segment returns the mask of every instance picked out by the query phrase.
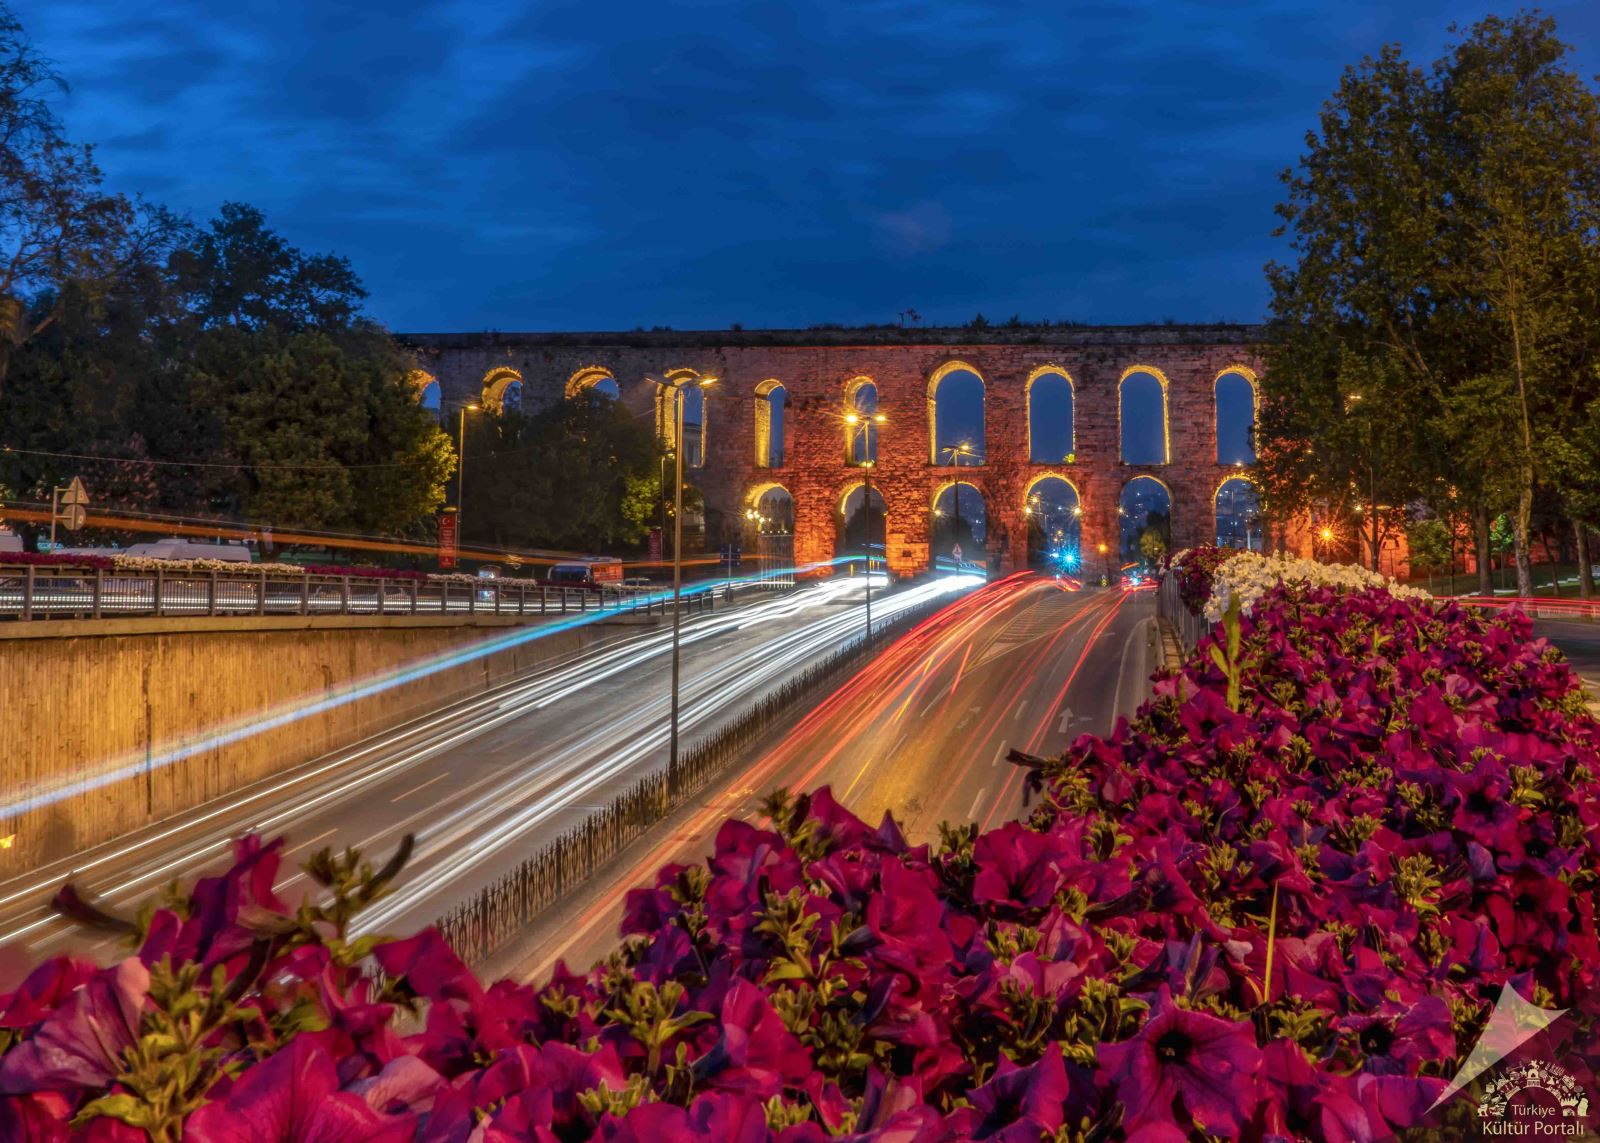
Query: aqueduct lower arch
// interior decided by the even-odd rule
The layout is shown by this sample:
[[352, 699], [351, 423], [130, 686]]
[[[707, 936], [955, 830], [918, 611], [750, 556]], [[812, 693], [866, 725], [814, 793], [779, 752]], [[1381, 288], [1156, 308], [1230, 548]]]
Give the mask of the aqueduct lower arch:
[[[850, 387], [870, 379], [886, 422], [878, 432], [872, 484], [886, 506], [890, 568], [906, 574], [928, 567], [932, 499], [957, 473], [929, 461], [934, 456], [930, 402], [938, 380], [958, 370], [970, 371], [983, 382], [983, 463], [963, 464], [958, 479], [980, 490], [987, 508], [986, 553], [998, 568], [1023, 567], [1028, 555], [1027, 490], [1046, 474], [1066, 479], [1079, 496], [1080, 535], [1087, 567], [1103, 542], [1114, 553], [1119, 543], [1118, 501], [1126, 484], [1142, 475], [1158, 478], [1171, 492], [1172, 543], [1179, 548], [1216, 538], [1216, 489], [1240, 469], [1218, 463], [1216, 380], [1232, 370], [1254, 381], [1261, 367], [1249, 349], [1261, 332], [1255, 327], [1166, 325], [985, 330], [865, 330], [401, 335], [421, 369], [440, 383], [445, 415], [481, 397], [486, 377], [520, 376], [524, 412], [536, 412], [599, 379], [614, 380], [621, 403], [646, 418], [663, 406], [664, 387], [682, 378], [718, 378], [705, 393], [706, 456], [690, 477], [706, 497], [708, 546], [738, 537], [753, 489], [779, 483], [793, 500], [795, 559], [801, 564], [825, 562], [838, 554], [838, 500], [861, 477], [840, 446]], [[1120, 382], [1135, 367], [1163, 380], [1168, 463], [1141, 465], [1121, 462]], [[1072, 417], [1071, 462], [1033, 463], [1030, 457], [1029, 382], [1055, 371], [1070, 380]], [[759, 465], [757, 404], [777, 384], [786, 395], [780, 464]]]

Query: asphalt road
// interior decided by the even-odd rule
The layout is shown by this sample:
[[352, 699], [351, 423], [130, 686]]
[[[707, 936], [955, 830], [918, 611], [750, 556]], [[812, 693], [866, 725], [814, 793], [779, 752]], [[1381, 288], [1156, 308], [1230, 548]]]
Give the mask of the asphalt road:
[[731, 816], [756, 821], [764, 794], [781, 785], [796, 790], [830, 786], [843, 803], [872, 825], [891, 810], [912, 843], [937, 840], [940, 820], [991, 826], [1022, 813], [1022, 770], [1004, 759], [1010, 747], [1048, 755], [1084, 732], [1104, 733], [1148, 696], [1148, 678], [1159, 661], [1153, 594], [1095, 590], [1070, 593], [1039, 577], [1021, 577], [991, 585], [954, 605], [940, 624], [926, 624], [903, 637], [740, 773], [717, 783], [598, 873], [585, 893], [546, 915], [518, 943], [487, 966], [487, 975], [542, 980], [560, 958], [576, 969], [592, 964], [612, 950], [627, 889], [650, 882], [661, 865], [701, 860], [721, 822]]
[[[111, 950], [49, 914], [42, 906], [68, 875], [118, 909], [127, 910], [174, 878], [189, 879], [226, 864], [231, 839], [250, 830], [288, 837], [286, 872], [278, 887], [291, 900], [311, 887], [293, 861], [323, 846], [359, 846], [381, 862], [407, 831], [417, 833], [417, 851], [393, 894], [357, 918], [359, 931], [408, 932], [426, 925], [457, 901], [498, 876], [550, 837], [563, 831], [667, 756], [669, 629], [664, 626], [622, 633], [606, 644], [232, 796], [0, 886], [0, 944], [21, 943], [30, 959], [70, 950], [95, 956]], [[863, 580], [845, 577], [684, 621], [680, 726], [686, 741], [863, 633]], [[972, 583], [948, 579], [873, 598], [874, 623], [934, 596], [970, 590]]]

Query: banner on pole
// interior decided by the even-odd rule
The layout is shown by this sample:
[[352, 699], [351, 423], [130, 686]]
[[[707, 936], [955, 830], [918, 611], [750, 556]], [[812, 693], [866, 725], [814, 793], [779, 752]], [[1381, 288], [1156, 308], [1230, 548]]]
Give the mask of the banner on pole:
[[457, 555], [458, 516], [454, 513], [444, 513], [438, 519], [438, 564], [441, 569], [451, 569], [457, 566]]

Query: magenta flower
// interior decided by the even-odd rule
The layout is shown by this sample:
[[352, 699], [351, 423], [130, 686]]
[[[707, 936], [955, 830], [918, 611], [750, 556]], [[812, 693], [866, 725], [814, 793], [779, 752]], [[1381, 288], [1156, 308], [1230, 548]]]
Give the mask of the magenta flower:
[[124, 1052], [136, 1042], [140, 1033], [140, 1015], [149, 989], [149, 974], [138, 958], [131, 958], [101, 972], [71, 995], [30, 1036], [0, 1057], [0, 1093], [91, 1090], [105, 1087], [124, 1069]]
[[293, 1038], [284, 1049], [244, 1072], [222, 1101], [207, 1104], [190, 1117], [185, 1127], [186, 1143], [280, 1143], [286, 1139], [301, 1143], [409, 1143], [416, 1131], [416, 1119], [410, 1114], [393, 1116], [374, 1109], [356, 1093], [339, 1091], [334, 1059], [310, 1036]]
[[1126, 1111], [1123, 1122], [1128, 1131], [1147, 1123], [1191, 1124], [1210, 1133], [1236, 1132], [1253, 1113], [1257, 1102], [1256, 1075], [1262, 1061], [1251, 1024], [1230, 1022], [1206, 1014], [1179, 1008], [1163, 985], [1144, 1026], [1131, 1040], [1098, 1046], [1097, 1059], [1108, 1072], [1116, 1095]]

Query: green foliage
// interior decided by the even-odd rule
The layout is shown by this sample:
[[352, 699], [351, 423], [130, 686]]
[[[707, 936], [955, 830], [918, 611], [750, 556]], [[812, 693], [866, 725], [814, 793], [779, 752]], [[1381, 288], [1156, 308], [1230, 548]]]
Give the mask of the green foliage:
[[[420, 530], [438, 507], [456, 460], [450, 442], [429, 413], [418, 406], [408, 379], [410, 363], [382, 330], [358, 316], [363, 290], [342, 259], [301, 254], [271, 232], [255, 209], [230, 203], [208, 228], [176, 232], [169, 246], [123, 269], [117, 290], [100, 294], [74, 282], [35, 303], [33, 321], [56, 315], [13, 359], [6, 401], [0, 403], [0, 437], [15, 450], [0, 461], [0, 479], [35, 500], [72, 475], [82, 474], [97, 502], [110, 508], [253, 518], [279, 526], [394, 533]], [[87, 454], [117, 459], [89, 461], [33, 455], [39, 452]], [[158, 466], [138, 463], [148, 458], [187, 463]]]
[[1428, 573], [1441, 571], [1449, 567], [1452, 559], [1451, 536], [1449, 530], [1443, 521], [1429, 518], [1412, 522], [1406, 530], [1410, 564], [1414, 572]]
[[[1480, 522], [1508, 508], [1524, 565], [1536, 483], [1569, 479], [1549, 443], [1568, 439], [1593, 396], [1593, 365], [1600, 356], [1600, 324], [1590, 303], [1600, 271], [1600, 99], [1565, 64], [1566, 50], [1548, 19], [1526, 13], [1507, 20], [1491, 16], [1473, 26], [1427, 73], [1407, 62], [1393, 45], [1346, 71], [1312, 133], [1279, 210], [1294, 253], [1292, 263], [1267, 267], [1273, 295], [1261, 413], [1261, 477], [1274, 508], [1344, 512], [1367, 505], [1362, 529], [1371, 539], [1400, 524], [1400, 505], [1426, 498], [1440, 508], [1454, 495], [1476, 508]], [[1389, 504], [1388, 518], [1370, 508]]]
[[[461, 528], [475, 542], [504, 547], [537, 547], [579, 551], [640, 544], [661, 510], [662, 453], [651, 426], [613, 400], [579, 396], [526, 416], [468, 417], [466, 437], [466, 489]], [[685, 494], [686, 511], [698, 494], [691, 487]]]

